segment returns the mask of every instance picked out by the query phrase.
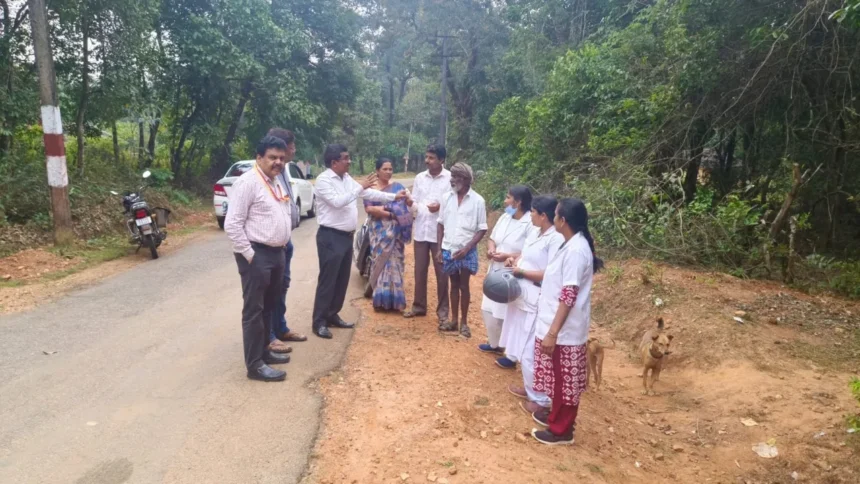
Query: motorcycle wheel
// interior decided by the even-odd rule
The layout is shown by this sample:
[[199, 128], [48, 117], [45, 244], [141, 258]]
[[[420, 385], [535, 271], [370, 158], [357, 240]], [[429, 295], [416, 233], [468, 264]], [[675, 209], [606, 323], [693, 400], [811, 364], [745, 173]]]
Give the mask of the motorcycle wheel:
[[153, 234], [145, 235], [145, 244], [149, 247], [151, 254], [151, 259], [158, 259], [159, 257], [157, 250], [157, 243]]

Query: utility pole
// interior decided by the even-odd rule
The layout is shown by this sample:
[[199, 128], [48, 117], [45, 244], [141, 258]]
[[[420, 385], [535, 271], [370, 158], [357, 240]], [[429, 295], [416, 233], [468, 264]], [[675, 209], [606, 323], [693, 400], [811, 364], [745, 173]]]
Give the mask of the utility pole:
[[47, 176], [51, 197], [55, 245], [69, 245], [74, 239], [69, 198], [68, 179], [61, 114], [59, 107], [53, 58], [48, 31], [47, 15], [45, 0], [29, 0], [29, 5], [34, 51], [40, 86], [41, 118], [46, 156]]
[[446, 143], [448, 114], [447, 109], [447, 89], [448, 67], [448, 55], [447, 50], [448, 36], [443, 34], [442, 39], [442, 55], [440, 91], [440, 96], [441, 108], [440, 119], [439, 138], [437, 142], [444, 145]]

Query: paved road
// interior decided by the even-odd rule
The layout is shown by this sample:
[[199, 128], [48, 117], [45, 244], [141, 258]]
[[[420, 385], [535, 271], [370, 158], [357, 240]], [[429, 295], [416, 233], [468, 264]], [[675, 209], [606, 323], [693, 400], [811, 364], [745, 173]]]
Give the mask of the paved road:
[[[238, 273], [226, 237], [219, 232], [158, 260], [147, 263], [27, 313], [0, 319], [0, 482], [105, 484], [132, 483], [296, 483], [301, 478], [318, 429], [321, 400], [307, 384], [340, 364], [352, 331], [334, 329], [335, 340], [324, 341], [312, 336], [308, 342], [295, 344], [285, 383], [263, 383], [246, 380], [241, 339], [241, 292]], [[318, 271], [315, 243], [316, 221], [306, 219], [293, 235], [296, 247], [288, 305], [290, 328], [309, 334], [313, 297]], [[361, 279], [354, 271], [349, 298], [360, 297]], [[342, 314], [348, 321], [359, 316], [351, 307]], [[42, 350], [58, 351], [48, 357]]]

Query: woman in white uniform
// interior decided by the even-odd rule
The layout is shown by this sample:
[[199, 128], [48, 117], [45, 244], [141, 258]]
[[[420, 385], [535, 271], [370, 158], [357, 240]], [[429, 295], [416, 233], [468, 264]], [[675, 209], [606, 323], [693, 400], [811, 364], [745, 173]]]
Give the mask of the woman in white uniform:
[[530, 414], [550, 407], [551, 401], [545, 393], [534, 391], [534, 359], [535, 327], [541, 284], [546, 267], [564, 241], [563, 237], [555, 230], [554, 223], [557, 200], [551, 196], [539, 196], [533, 200], [531, 215], [532, 226], [527, 237], [520, 257], [508, 260], [505, 265], [514, 267], [514, 274], [519, 280], [522, 294], [521, 298], [508, 305], [500, 343], [504, 348], [509, 359], [520, 361], [523, 378], [523, 385], [509, 385], [508, 390], [513, 394], [525, 400], [519, 404], [523, 410]]
[[547, 265], [542, 283], [535, 333], [535, 364], [534, 389], [546, 393], [552, 401], [550, 411], [541, 410], [532, 414], [534, 420], [547, 430], [532, 430], [533, 437], [540, 442], [549, 445], [573, 445], [575, 424], [581, 396], [587, 385], [586, 345], [590, 326], [591, 294], [593, 275], [604, 263], [594, 255], [594, 242], [588, 228], [588, 213], [584, 203], [577, 199], [562, 199], [556, 209], [555, 226], [565, 241]]
[[[505, 212], [495, 225], [488, 242], [488, 249], [487, 258], [491, 261], [488, 272], [502, 270], [507, 259], [518, 256], [522, 249], [528, 230], [532, 226], [530, 213], [531, 209], [532, 195], [528, 187], [517, 185], [510, 188], [504, 202], [505, 206]], [[488, 334], [488, 343], [479, 345], [478, 349], [483, 352], [495, 354], [503, 354], [503, 349], [499, 345], [504, 319], [508, 304], [497, 303], [484, 296], [481, 305], [483, 320]], [[497, 362], [502, 368], [511, 369], [515, 367], [516, 363], [505, 358], [500, 358]]]

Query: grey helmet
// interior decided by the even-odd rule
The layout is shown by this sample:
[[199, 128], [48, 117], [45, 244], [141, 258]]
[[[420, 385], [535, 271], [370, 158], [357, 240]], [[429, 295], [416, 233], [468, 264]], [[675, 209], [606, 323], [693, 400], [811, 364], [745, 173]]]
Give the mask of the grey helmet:
[[486, 297], [497, 303], [509, 303], [514, 301], [521, 296], [521, 288], [518, 280], [514, 277], [512, 269], [503, 269], [488, 273], [484, 280], [483, 287], [483, 292]]

